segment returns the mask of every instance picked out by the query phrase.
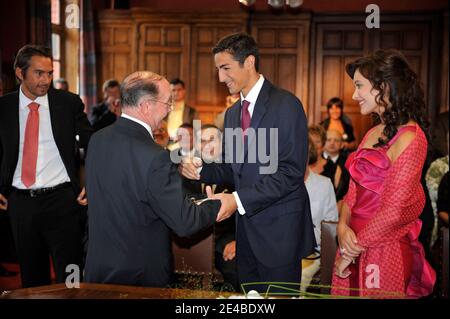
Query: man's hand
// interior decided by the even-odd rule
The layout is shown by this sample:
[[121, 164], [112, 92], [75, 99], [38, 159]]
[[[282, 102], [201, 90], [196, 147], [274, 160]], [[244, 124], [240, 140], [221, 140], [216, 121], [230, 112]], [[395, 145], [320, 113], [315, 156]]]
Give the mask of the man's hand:
[[212, 190], [210, 186], [206, 186], [206, 193], [208, 198], [211, 199], [221, 200], [221, 205], [216, 221], [219, 222], [228, 218], [237, 210], [237, 204], [236, 202], [233, 194], [219, 193], [221, 194], [213, 194]]
[[234, 214], [237, 209], [237, 204], [235, 198], [233, 194], [219, 193], [221, 194], [216, 194], [214, 195], [214, 199], [220, 199], [221, 201], [221, 207], [217, 216], [217, 217], [216, 221], [219, 222], [228, 218], [232, 215]]
[[85, 206], [89, 203], [88, 202], [86, 195], [85, 187], [84, 186], [77, 198], [78, 203], [83, 206]]
[[198, 180], [200, 179], [199, 168], [203, 167], [202, 166], [202, 163], [201, 159], [197, 158], [183, 157], [178, 169], [180, 174], [185, 177], [192, 180]]
[[0, 193], [0, 210], [7, 210], [8, 204], [8, 202], [6, 198]]
[[235, 258], [236, 250], [236, 241], [234, 240], [230, 242], [226, 244], [226, 245], [223, 252], [223, 259], [226, 261], [231, 260]]

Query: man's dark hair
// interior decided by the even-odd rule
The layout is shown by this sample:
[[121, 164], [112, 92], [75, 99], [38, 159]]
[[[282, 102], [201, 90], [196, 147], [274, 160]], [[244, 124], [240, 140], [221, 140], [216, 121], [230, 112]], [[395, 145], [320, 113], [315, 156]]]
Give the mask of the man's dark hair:
[[189, 123], [184, 123], [180, 125], [179, 128], [193, 129], [193, 125]]
[[227, 52], [233, 56], [234, 60], [238, 61], [241, 66], [244, 64], [246, 58], [252, 54], [255, 58], [255, 68], [258, 72], [259, 64], [259, 53], [257, 45], [255, 40], [249, 35], [245, 33], [236, 33], [227, 36], [221, 39], [212, 50], [213, 54], [216, 54], [222, 52]]
[[178, 78], [176, 78], [172, 79], [169, 83], [172, 85], [180, 85], [184, 88], [185, 88], [185, 84], [183, 80], [182, 82], [182, 80]]
[[120, 85], [118, 81], [114, 79], [108, 79], [110, 80], [106, 80], [103, 84], [102, 88], [103, 92], [105, 92], [107, 88], [119, 87]]
[[49, 58], [53, 61], [52, 53], [50, 48], [45, 46], [39, 45], [25, 45], [18, 51], [15, 57], [14, 66], [14, 72], [18, 68], [20, 68], [22, 73], [23, 77], [25, 77], [27, 71], [30, 66], [30, 61], [33, 56], [40, 56], [44, 57]]

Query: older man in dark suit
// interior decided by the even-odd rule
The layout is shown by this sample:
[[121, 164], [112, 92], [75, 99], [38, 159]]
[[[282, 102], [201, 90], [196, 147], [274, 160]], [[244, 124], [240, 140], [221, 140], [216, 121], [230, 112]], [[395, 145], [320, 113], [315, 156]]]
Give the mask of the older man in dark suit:
[[172, 279], [173, 265], [170, 236], [170, 229], [181, 236], [186, 236], [214, 224], [221, 203], [215, 199], [198, 206], [185, 196], [182, 189], [182, 181], [175, 164], [171, 162], [169, 153], [153, 140], [152, 129], [157, 128], [170, 110], [172, 105], [172, 99], [168, 81], [160, 75], [145, 71], [134, 73], [128, 76], [121, 85], [122, 114], [114, 124], [96, 133], [91, 140], [86, 165], [87, 192], [89, 201], [89, 240], [86, 267], [86, 281], [90, 282], [162, 287], [169, 285]]
[[19, 90], [0, 97], [0, 209], [8, 210], [10, 217], [21, 272], [22, 288], [51, 284], [49, 257], [52, 256], [57, 282], [64, 282], [67, 276], [66, 269], [71, 264], [71, 270], [75, 264], [81, 271], [82, 253], [82, 234], [79, 204], [85, 205], [84, 191], [80, 192], [80, 188], [76, 163], [76, 136], [78, 135], [79, 147], [86, 147], [92, 131], [85, 113], [83, 103], [77, 95], [60, 90], [50, 89], [53, 73], [51, 49], [42, 46], [26, 45], [17, 53], [14, 65], [16, 77], [21, 83]]
[[[213, 48], [214, 58], [220, 82], [225, 82], [231, 94], [240, 93], [240, 100], [227, 110], [224, 122], [225, 131], [222, 163], [204, 164], [200, 172], [196, 163], [183, 162], [179, 169], [185, 177], [202, 180], [207, 183], [225, 184], [230, 183], [234, 184], [236, 191], [231, 194], [215, 195], [222, 200], [222, 206], [218, 216], [218, 221], [228, 218], [237, 210], [236, 225], [236, 257], [239, 280], [241, 284], [252, 282], [289, 282], [295, 286], [288, 286], [297, 290], [301, 275], [301, 259], [312, 253], [315, 246], [315, 242], [308, 195], [304, 182], [304, 175], [308, 157], [307, 120], [301, 102], [292, 94], [276, 87], [258, 73], [259, 52], [254, 39], [246, 34], [240, 33], [225, 37]], [[267, 284], [252, 287], [261, 291], [267, 291]], [[266, 159], [266, 152], [270, 152], [270, 156]]]

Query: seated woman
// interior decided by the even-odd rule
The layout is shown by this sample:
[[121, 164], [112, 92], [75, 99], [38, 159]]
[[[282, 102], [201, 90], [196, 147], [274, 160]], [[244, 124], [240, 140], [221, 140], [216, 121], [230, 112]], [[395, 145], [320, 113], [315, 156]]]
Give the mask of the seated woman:
[[340, 248], [336, 256], [335, 269], [332, 285], [332, 295], [351, 295], [376, 298], [419, 298], [432, 293], [437, 274], [426, 260], [423, 247], [418, 240], [422, 224], [419, 218], [425, 203], [425, 196], [421, 181], [421, 174], [427, 151], [427, 139], [424, 131], [427, 126], [426, 111], [423, 92], [416, 75], [411, 69], [403, 55], [397, 50], [379, 50], [369, 56], [360, 58], [346, 66], [347, 73], [353, 80], [355, 87], [353, 99], [359, 103], [362, 116], [374, 113], [379, 117], [381, 123], [367, 132], [356, 152], [352, 153], [346, 163], [351, 177], [349, 189], [344, 201], [337, 229], [338, 242]]
[[317, 160], [317, 153], [315, 149], [315, 144], [311, 141], [311, 137], [309, 137], [308, 159], [308, 167], [305, 171], [305, 184], [310, 200], [311, 212], [314, 228], [315, 238], [317, 243], [316, 252], [306, 258], [302, 259], [301, 291], [305, 292], [314, 276], [320, 268], [321, 221], [338, 221], [338, 213], [333, 186], [329, 178], [317, 174], [312, 171], [309, 166], [315, 164]]
[[327, 105], [328, 117], [323, 121], [320, 124], [327, 130], [331, 129], [339, 131], [343, 137], [343, 147], [344, 151], [349, 152], [355, 149], [357, 145], [350, 119], [343, 113], [343, 109], [344, 105], [342, 100], [338, 97], [334, 97], [328, 101]]

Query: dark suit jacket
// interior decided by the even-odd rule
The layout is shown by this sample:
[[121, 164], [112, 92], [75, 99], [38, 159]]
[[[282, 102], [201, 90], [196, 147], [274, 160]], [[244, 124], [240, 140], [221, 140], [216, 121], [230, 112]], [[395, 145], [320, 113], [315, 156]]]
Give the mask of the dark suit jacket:
[[117, 118], [116, 114], [115, 114], [110, 111], [109, 112], [108, 105], [103, 102], [101, 103], [96, 105], [92, 107], [92, 109], [90, 121], [95, 131], [97, 131], [105, 127], [110, 125], [115, 122]]
[[139, 124], [121, 117], [114, 124], [94, 134], [89, 145], [90, 149], [86, 162], [86, 186], [89, 203], [88, 213], [89, 219], [89, 240], [85, 274], [87, 282], [122, 284], [163, 287], [170, 283], [173, 270], [173, 263], [170, 238], [170, 229], [181, 236], [187, 236], [213, 224], [220, 206], [220, 201], [209, 201], [200, 206], [194, 204], [184, 196], [182, 189], [182, 181], [175, 164], [170, 161], [169, 153], [154, 142], [145, 128]]
[[[270, 149], [270, 128], [278, 128], [278, 168], [274, 174], [260, 174], [260, 168], [266, 166], [257, 156], [256, 163], [251, 163], [248, 159], [247, 147], [244, 163], [205, 164], [201, 172], [201, 179], [208, 183], [225, 184], [230, 183], [234, 184], [246, 212], [243, 216], [237, 212], [236, 230], [245, 232], [253, 252], [257, 259], [264, 265], [268, 267], [277, 267], [301, 261], [302, 257], [308, 256], [316, 246], [310, 209], [309, 197], [304, 182], [304, 174], [307, 163], [308, 142], [307, 120], [301, 103], [295, 96], [288, 92], [275, 87], [269, 82], [265, 80], [256, 102], [250, 126], [255, 129], [266, 128], [266, 141], [260, 141], [257, 131], [256, 137], [249, 139], [249, 145], [259, 145], [263, 143], [268, 153]], [[225, 114], [224, 128], [237, 128], [241, 126], [241, 104], [239, 100]], [[223, 161], [232, 161], [228, 154], [235, 152], [232, 144], [227, 141], [227, 133], [225, 130], [224, 142]]]
[[[48, 90], [48, 97], [52, 128], [54, 139], [65, 167], [70, 178], [75, 193], [78, 194], [80, 190], [76, 154], [76, 135], [79, 135], [80, 140], [78, 146], [82, 148], [86, 148], [90, 137], [93, 131], [84, 112], [84, 106], [79, 96], [69, 92], [53, 89]], [[0, 193], [7, 196], [10, 193], [15, 169], [17, 165], [19, 150], [19, 92], [15, 91], [0, 98]]]

